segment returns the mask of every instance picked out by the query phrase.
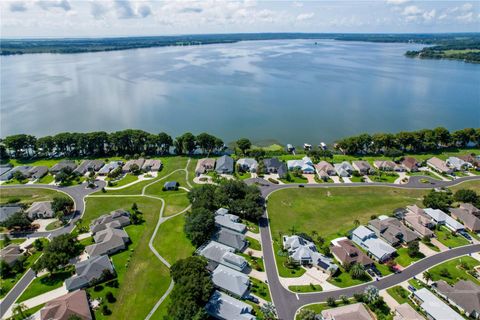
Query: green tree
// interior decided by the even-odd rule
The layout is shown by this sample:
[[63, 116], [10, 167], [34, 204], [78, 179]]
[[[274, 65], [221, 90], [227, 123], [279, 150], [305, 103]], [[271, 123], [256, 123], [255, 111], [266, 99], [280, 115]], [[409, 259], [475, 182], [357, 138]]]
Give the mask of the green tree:
[[372, 285], [370, 285], [365, 288], [364, 295], [365, 301], [370, 304], [371, 303], [375, 303], [379, 298], [379, 289]]
[[33, 243], [34, 248], [38, 251], [42, 251], [44, 247], [43, 243], [38, 237]]
[[423, 274], [423, 277], [427, 284], [431, 281], [433, 280], [431, 273], [429, 271], [425, 271]]
[[250, 140], [246, 138], [242, 138], [238, 140], [237, 139], [236, 144], [237, 148], [241, 151], [242, 155], [245, 155], [247, 150], [251, 148], [252, 145]]
[[350, 269], [350, 273], [353, 279], [364, 279], [366, 276], [366, 272], [364, 266], [358, 263], [354, 263], [351, 267]]
[[300, 311], [297, 315], [296, 319], [303, 320], [316, 320], [316, 314], [313, 310], [304, 308], [300, 310]]
[[74, 205], [74, 201], [69, 197], [54, 197], [51, 204], [52, 210], [57, 213], [60, 212], [67, 214], [73, 210]]
[[185, 221], [184, 230], [186, 235], [195, 246], [199, 246], [209, 239], [210, 239], [215, 230], [215, 219], [213, 213], [207, 209], [203, 208], [195, 208], [188, 212], [185, 216]]
[[410, 241], [412, 242], [408, 243], [408, 247], [407, 251], [409, 256], [411, 257], [415, 257], [419, 255], [420, 251], [419, 250], [419, 242], [417, 241]]
[[25, 175], [21, 172], [19, 171], [15, 171], [12, 176], [12, 178], [17, 180], [18, 181], [22, 182], [22, 181], [26, 180], [26, 179]]
[[445, 192], [438, 192], [434, 190], [431, 190], [428, 194], [424, 196], [423, 202], [423, 206], [435, 209], [439, 209], [445, 211], [449, 208], [453, 201], [451, 195]]
[[25, 304], [21, 303], [14, 305], [14, 307], [12, 309], [12, 314], [14, 319], [23, 319], [27, 317], [26, 310], [27, 312], [28, 308]]
[[335, 307], [336, 306], [336, 302], [335, 298], [331, 297], [328, 297], [327, 300], [327, 305], [331, 307]]
[[453, 197], [455, 201], [459, 202], [463, 202], [476, 204], [480, 199], [478, 195], [474, 190], [466, 189], [460, 189], [455, 192]]
[[49, 244], [45, 247], [43, 255], [39, 258], [33, 267], [34, 270], [38, 272], [44, 269], [48, 270], [51, 273], [57, 270], [68, 263], [70, 259], [80, 254], [84, 247], [84, 246], [80, 244], [75, 235], [71, 234], [65, 234], [53, 238]]
[[0, 222], [0, 226], [6, 227], [8, 229], [12, 229], [17, 228], [21, 230], [25, 230], [30, 228], [31, 226], [31, 220], [30, 220], [25, 212], [20, 211], [15, 213], [2, 222]]

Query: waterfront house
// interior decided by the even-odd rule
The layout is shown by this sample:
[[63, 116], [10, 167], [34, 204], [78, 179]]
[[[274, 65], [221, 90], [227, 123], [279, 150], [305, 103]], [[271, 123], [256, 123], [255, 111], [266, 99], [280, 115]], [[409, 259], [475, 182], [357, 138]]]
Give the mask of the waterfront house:
[[413, 292], [412, 297], [413, 301], [422, 309], [430, 320], [463, 320], [464, 318], [456, 312], [445, 303], [426, 288], [422, 288]]
[[286, 164], [278, 159], [279, 158], [269, 158], [262, 161], [264, 161], [265, 173], [270, 174], [274, 173], [278, 174], [279, 178], [285, 178], [287, 174], [288, 170]]
[[336, 173], [335, 169], [333, 165], [326, 161], [320, 161], [319, 163], [314, 165], [318, 175], [318, 172], [323, 171], [329, 176], [336, 175]]
[[372, 169], [370, 165], [367, 161], [359, 160], [357, 161], [353, 161], [352, 163], [352, 167], [358, 172], [363, 175], [367, 175], [367, 174], [371, 173]]
[[306, 157], [302, 158], [304, 159], [298, 160], [288, 160], [287, 163], [288, 170], [292, 171], [295, 170], [299, 170], [303, 173], [307, 174], [311, 174], [315, 173], [315, 170], [311, 162], [310, 158]]
[[433, 157], [427, 160], [427, 165], [433, 169], [434, 170], [443, 174], [451, 174], [453, 173], [453, 169], [448, 167], [446, 163], [442, 160], [436, 157]]
[[94, 319], [91, 314], [90, 307], [86, 292], [83, 290], [76, 290], [78, 291], [70, 292], [57, 298], [48, 301], [40, 311], [40, 320], [66, 320], [71, 319], [90, 320]]
[[370, 267], [375, 263], [368, 256], [357, 247], [356, 247], [352, 241], [345, 237], [341, 237], [343, 238], [338, 238], [331, 241], [330, 250], [333, 256], [343, 265], [352, 265], [356, 263], [360, 264], [366, 268]]
[[385, 262], [383, 261], [389, 260], [396, 251], [393, 247], [382, 240], [377, 238], [375, 232], [364, 226], [358, 226], [352, 233], [352, 241], [354, 242], [367, 251], [369, 255], [380, 262]]
[[224, 320], [253, 320], [257, 319], [252, 313], [253, 308], [250, 305], [243, 302], [228, 295], [217, 290], [215, 290], [205, 307], [206, 312], [212, 317], [217, 319]]
[[354, 170], [354, 169], [350, 164], [349, 162], [345, 161], [341, 162], [343, 163], [338, 163], [334, 164], [334, 167], [336, 172], [339, 177], [349, 177]]
[[395, 218], [383, 216], [380, 216], [379, 218], [369, 221], [368, 226], [370, 230], [374, 231], [377, 237], [380, 237], [390, 245], [393, 246], [397, 246], [403, 243], [407, 244], [415, 240], [418, 240], [419, 238], [418, 234], [414, 232], [401, 223], [402, 222]]
[[77, 165], [75, 161], [71, 160], [62, 160], [53, 166], [50, 170], [50, 171], [52, 174], [56, 174], [63, 170], [68, 169], [72, 171], [73, 171], [76, 169]]
[[471, 281], [459, 280], [455, 285], [451, 286], [446, 282], [441, 280], [435, 283], [434, 283], [432, 287], [438, 294], [452, 305], [464, 312], [467, 317], [475, 319], [480, 319], [480, 286]]
[[461, 159], [457, 157], [449, 157], [448, 159], [447, 157], [446, 163], [448, 166], [456, 171], [464, 171], [474, 167], [473, 166], [472, 164]]
[[243, 273], [223, 265], [219, 264], [212, 273], [212, 281], [215, 286], [235, 296], [240, 298], [244, 298], [248, 294], [248, 290], [250, 285], [250, 280], [248, 276]]
[[321, 311], [321, 320], [375, 320], [376, 318], [372, 312], [362, 303], [357, 303], [353, 304], [349, 304], [339, 307], [329, 309]]
[[90, 286], [96, 281], [100, 280], [105, 274], [107, 272], [114, 275], [114, 268], [108, 256], [104, 255], [101, 256], [97, 256], [80, 262], [75, 265], [75, 275], [65, 280], [65, 286], [68, 291], [72, 291], [86, 287]]
[[52, 218], [54, 217], [55, 213], [52, 208], [51, 203], [50, 201], [43, 201], [41, 202], [33, 202], [29, 208], [25, 211], [28, 217], [33, 220], [37, 219]]
[[464, 225], [454, 219], [441, 210], [437, 209], [426, 208], [424, 211], [432, 220], [435, 224], [445, 225], [445, 226], [451, 230], [456, 232], [457, 231], [465, 229]]
[[224, 155], [216, 160], [215, 171], [220, 174], [232, 174], [234, 170], [234, 160], [230, 156]]
[[195, 172], [197, 176], [201, 175], [213, 170], [215, 167], [215, 159], [211, 158], [202, 158], [204, 159], [199, 159], [196, 166]]
[[237, 165], [242, 171], [254, 173], [257, 172], [258, 167], [258, 163], [255, 159], [251, 158], [242, 158], [238, 160], [237, 161]]
[[418, 171], [419, 164], [417, 160], [415, 158], [411, 157], [405, 157], [401, 163], [402, 166], [409, 172], [414, 172]]

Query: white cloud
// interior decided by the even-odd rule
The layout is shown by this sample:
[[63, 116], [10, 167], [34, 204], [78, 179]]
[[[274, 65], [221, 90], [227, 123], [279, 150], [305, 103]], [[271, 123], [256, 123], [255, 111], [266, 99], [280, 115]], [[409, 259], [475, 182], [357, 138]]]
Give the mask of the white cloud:
[[27, 8], [26, 3], [19, 1], [14, 1], [12, 2], [11, 2], [9, 7], [11, 12], [23, 12], [27, 10]]
[[422, 10], [418, 7], [414, 5], [410, 5], [410, 6], [405, 7], [402, 13], [404, 15], [418, 15], [422, 13]]
[[410, 2], [410, 0], [386, 0], [387, 4], [398, 5], [400, 5]]
[[473, 12], [469, 12], [464, 14], [463, 14], [456, 17], [457, 20], [465, 23], [469, 23], [474, 21], [474, 17]]
[[436, 15], [436, 11], [437, 10], [433, 9], [430, 11], [425, 11], [422, 15], [422, 16], [424, 20], [424, 21], [428, 22], [434, 19]]
[[152, 13], [152, 10], [150, 6], [144, 2], [132, 4], [129, 0], [115, 0], [114, 4], [115, 6], [116, 12], [119, 19], [143, 18], [149, 17]]
[[67, 11], [71, 10], [71, 6], [69, 1], [67, 0], [39, 0], [36, 4], [44, 10], [59, 9], [64, 9], [62, 10]]
[[96, 19], [103, 19], [109, 10], [109, 8], [101, 2], [95, 0], [90, 2], [90, 12], [92, 16]]
[[313, 18], [315, 14], [312, 12], [310, 13], [304, 13], [297, 15], [296, 20], [298, 21], [302, 21], [309, 20]]

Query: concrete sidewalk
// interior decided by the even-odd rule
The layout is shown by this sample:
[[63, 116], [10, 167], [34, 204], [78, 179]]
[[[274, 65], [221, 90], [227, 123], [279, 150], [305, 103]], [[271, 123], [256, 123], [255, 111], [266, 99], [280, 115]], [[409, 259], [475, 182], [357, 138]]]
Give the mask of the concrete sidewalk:
[[[20, 303], [25, 305], [28, 309], [30, 309], [39, 305], [44, 304], [52, 300], [62, 296], [68, 293], [68, 290], [63, 286], [61, 287], [53, 290], [22, 302]], [[7, 318], [11, 316], [12, 314], [12, 308], [9, 308], [3, 317]], [[15, 304], [11, 306], [13, 307]]]

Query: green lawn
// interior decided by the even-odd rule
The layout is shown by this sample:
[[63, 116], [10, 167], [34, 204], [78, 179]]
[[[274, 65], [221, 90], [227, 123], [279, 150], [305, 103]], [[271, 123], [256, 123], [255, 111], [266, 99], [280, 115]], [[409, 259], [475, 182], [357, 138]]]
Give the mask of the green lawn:
[[308, 179], [303, 176], [297, 177], [290, 173], [291, 181], [289, 181], [285, 179], [278, 179], [281, 181], [287, 184], [292, 183], [307, 183], [308, 181]]
[[112, 181], [111, 186], [112, 187], [119, 187], [124, 186], [130, 183], [134, 182], [138, 180], [138, 176], [136, 176], [132, 174], [128, 173], [130, 174], [126, 174], [122, 179], [116, 181]]
[[285, 255], [281, 256], [278, 254], [282, 252], [280, 245], [276, 242], [274, 242], [273, 245], [274, 252], [276, 260], [276, 262], [280, 278], [281, 277], [291, 278], [294, 277], [299, 277], [305, 273], [306, 271], [305, 269], [299, 266], [295, 268], [291, 269], [286, 267], [285, 265], [288, 256], [286, 252]]
[[93, 237], [91, 236], [92, 237], [85, 238], [79, 241], [82, 245], [87, 246], [95, 243]]
[[362, 176], [353, 176], [353, 175], [348, 178], [348, 180], [349, 178], [351, 182], [364, 182], [364, 177]]
[[60, 270], [51, 274], [47, 274], [40, 277], [34, 279], [23, 293], [18, 299], [17, 302], [21, 302], [58, 288], [62, 286], [64, 281], [68, 278], [74, 273], [74, 267], [70, 267], [65, 269]]
[[[26, 239], [24, 238], [11, 238], [10, 241], [11, 244], [19, 244], [23, 243]], [[1, 239], [0, 240], [0, 249], [3, 249], [5, 246], [5, 240]]]
[[[329, 304], [325, 303], [318, 303], [316, 304], [312, 304], [304, 307], [300, 309], [308, 309], [313, 311], [317, 314], [319, 314], [324, 310], [335, 308], [327, 305]], [[342, 300], [338, 300], [335, 307], [336, 307], [340, 307], [345, 305]], [[354, 303], [356, 302], [352, 299], [349, 299], [349, 302], [346, 304]], [[298, 318], [299, 317], [295, 318], [298, 319]]]
[[[471, 280], [480, 286], [480, 281], [471, 275], [466, 272], [468, 271], [462, 268], [462, 263], [466, 264], [467, 269], [472, 270], [476, 266], [480, 265], [479, 261], [471, 257], [467, 256], [466, 256], [448, 261], [436, 266], [429, 270], [433, 281], [443, 280], [451, 284], [457, 283], [456, 282], [461, 279], [466, 280]], [[449, 271], [445, 273], [445, 271]]]
[[54, 176], [50, 174], [46, 174], [46, 175], [39, 179], [34, 183], [38, 184], [49, 184], [54, 181]]
[[46, 226], [46, 230], [48, 231], [56, 229], [62, 226], [63, 225], [61, 221], [54, 221], [50, 223]]
[[358, 285], [373, 280], [368, 275], [365, 280], [353, 279], [349, 273], [344, 271], [343, 268], [339, 268], [337, 272], [334, 277], [330, 277], [327, 281], [332, 284], [338, 287], [343, 288]]
[[375, 266], [380, 272], [383, 276], [385, 276], [393, 273], [385, 264], [381, 264], [377, 262], [375, 262]]
[[42, 304], [35, 307], [28, 309], [25, 311], [24, 312], [24, 317], [20, 316], [14, 317], [9, 318], [9, 320], [21, 320], [30, 319], [31, 316], [40, 310], [46, 305], [44, 304]]
[[399, 175], [393, 172], [389, 173], [381, 172], [380, 170], [379, 174], [371, 175], [369, 175], [369, 177], [372, 181], [377, 182], [390, 183], [394, 183], [399, 177]]
[[410, 257], [408, 254], [408, 248], [404, 247], [400, 247], [397, 251], [398, 256], [394, 260], [403, 267], [407, 267], [408, 266], [412, 263], [421, 259], [425, 257], [420, 251], [418, 255], [414, 257]]
[[8, 185], [12, 184], [11, 185], [21, 184], [25, 184], [30, 181], [29, 180], [29, 179], [20, 180], [16, 179], [11, 179], [9, 180], [5, 182], [4, 181], [4, 185]]
[[[108, 319], [143, 319], [167, 289], [170, 282], [169, 271], [149, 249], [148, 243], [158, 219], [161, 206], [161, 200], [144, 197], [127, 197], [123, 198], [117, 197], [108, 198], [98, 197], [88, 197], [86, 203], [86, 210], [82, 223], [86, 225], [93, 219], [103, 214], [119, 208], [131, 209], [132, 202], [136, 202], [146, 222], [141, 225], [133, 225], [125, 228], [131, 238], [132, 242], [127, 251], [114, 255], [113, 260], [118, 276], [119, 288], [106, 288], [98, 294], [103, 294], [107, 291], [112, 291], [117, 298], [117, 302], [110, 308], [114, 313]], [[105, 319], [100, 310], [94, 313], [97, 320]], [[88, 291], [95, 294], [94, 290]]]
[[247, 261], [251, 267], [251, 268], [256, 270], [259, 271], [265, 271], [263, 260], [262, 258], [258, 258], [253, 256], [248, 255], [248, 250], [247, 248], [246, 253], [237, 253], [240, 255], [244, 257]]
[[387, 289], [388, 294], [389, 294], [400, 304], [402, 304], [409, 301], [408, 297], [410, 293], [407, 290], [400, 286], [394, 286], [394, 287]]
[[246, 220], [242, 220], [241, 222], [245, 224], [247, 227], [248, 231], [250, 231], [254, 233], [259, 233], [259, 227], [257, 223], [254, 223], [250, 221]]
[[271, 301], [271, 298], [268, 286], [263, 282], [257, 279], [250, 277], [251, 283], [250, 292], [263, 299], [267, 301]]
[[467, 181], [455, 186], [448, 188], [450, 189], [454, 192], [460, 189], [469, 189], [473, 190], [478, 193], [480, 193], [480, 181], [476, 180], [478, 181]]
[[289, 286], [288, 289], [294, 292], [303, 293], [314, 292], [318, 292], [323, 290], [321, 286], [319, 285], [309, 284], [311, 285], [297, 285]]
[[442, 226], [440, 229], [435, 231], [438, 241], [439, 241], [446, 246], [449, 247], [454, 248], [452, 247], [457, 247], [469, 244], [469, 241], [459, 234], [455, 235], [448, 229], [447, 228]]
[[408, 280], [408, 283], [413, 287], [418, 290], [424, 287], [423, 283], [421, 281], [411, 278], [413, 279]]
[[0, 201], [2, 204], [7, 203], [11, 200], [15, 200], [16, 199], [21, 200], [17, 203], [27, 204], [31, 204], [32, 202], [43, 201], [51, 201], [54, 197], [63, 196], [66, 194], [52, 190], [36, 188], [33, 184], [31, 188], [24, 188], [20, 189], [10, 188], [0, 189]]
[[347, 232], [355, 227], [354, 222], [357, 218], [363, 225], [370, 220], [372, 215], [389, 214], [397, 208], [412, 204], [421, 204], [421, 197], [428, 191], [415, 189], [400, 189], [389, 187], [359, 186], [361, 187], [346, 187], [291, 189], [280, 190], [270, 195], [268, 202], [268, 211], [273, 239], [278, 238], [279, 233], [284, 234], [290, 234], [293, 226], [297, 232], [305, 232], [309, 234], [315, 231], [328, 241], [334, 238], [344, 236]]
[[251, 178], [251, 174], [249, 172], [241, 173], [236, 172], [235, 175], [236, 178], [240, 180], [244, 180], [249, 179]]
[[261, 249], [261, 245], [259, 241], [253, 238], [247, 236], [246, 239], [249, 243], [249, 248], [251, 249], [260, 251]]

